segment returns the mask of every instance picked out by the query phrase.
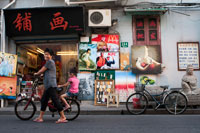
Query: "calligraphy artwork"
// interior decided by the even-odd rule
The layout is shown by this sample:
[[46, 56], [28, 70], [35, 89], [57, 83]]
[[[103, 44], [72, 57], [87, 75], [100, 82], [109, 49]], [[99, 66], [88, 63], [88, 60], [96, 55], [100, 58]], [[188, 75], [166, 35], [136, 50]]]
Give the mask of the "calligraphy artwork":
[[149, 28], [157, 28], [157, 22], [156, 18], [150, 18], [149, 21]]
[[149, 30], [149, 39], [152, 40], [157, 40], [157, 30]]
[[142, 28], [143, 30], [144, 26], [144, 19], [136, 19], [136, 27], [137, 29]]
[[50, 22], [51, 28], [51, 30], [53, 30], [57, 28], [63, 28], [63, 30], [66, 30], [68, 25], [68, 22], [64, 20], [65, 19], [61, 16], [61, 12], [58, 12], [54, 14], [54, 17], [52, 22]]
[[186, 70], [187, 66], [188, 64], [189, 66], [189, 64], [193, 66], [194, 70], [198, 70], [200, 69], [199, 56], [199, 43], [197, 42], [178, 42], [177, 44], [178, 58], [177, 56], [178, 60], [178, 69], [179, 71], [184, 70]]
[[145, 35], [144, 30], [138, 30], [137, 29], [136, 34], [137, 41], [144, 41], [145, 39]]
[[93, 34], [92, 37], [92, 44], [97, 44], [97, 51], [106, 52], [115, 52], [119, 51], [119, 35], [103, 34]]
[[32, 30], [31, 15], [31, 13], [25, 13], [25, 14], [24, 18], [21, 14], [22, 13], [18, 13], [17, 17], [16, 18], [13, 23], [14, 25], [15, 23], [15, 28], [19, 31], [21, 31], [23, 28], [24, 31], [28, 31], [31, 32]]

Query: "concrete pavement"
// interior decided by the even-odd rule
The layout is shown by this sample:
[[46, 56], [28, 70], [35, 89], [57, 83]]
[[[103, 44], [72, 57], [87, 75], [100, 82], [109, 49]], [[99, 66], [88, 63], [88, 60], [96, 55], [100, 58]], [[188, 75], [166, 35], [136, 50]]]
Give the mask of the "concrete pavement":
[[[117, 108], [118, 107], [111, 107], [107, 108], [106, 106], [94, 106], [93, 102], [89, 101], [82, 101], [80, 105], [81, 113], [81, 115], [119, 115], [128, 114], [128, 112], [126, 110], [125, 104], [119, 104], [121, 105]], [[1, 108], [0, 109], [0, 115], [14, 115], [14, 104], [7, 107]], [[153, 114], [157, 115], [162, 114], [170, 114], [164, 109], [166, 108], [159, 108], [156, 112], [154, 109], [150, 108], [151, 109], [146, 109], [148, 110], [144, 113], [147, 114]], [[184, 114], [200, 114], [200, 108], [192, 108], [188, 107], [188, 108]], [[39, 114], [40, 106], [39, 102], [37, 105], [37, 110], [36, 114]], [[52, 113], [48, 111], [48, 108], [45, 114], [48, 115], [49, 115]]]

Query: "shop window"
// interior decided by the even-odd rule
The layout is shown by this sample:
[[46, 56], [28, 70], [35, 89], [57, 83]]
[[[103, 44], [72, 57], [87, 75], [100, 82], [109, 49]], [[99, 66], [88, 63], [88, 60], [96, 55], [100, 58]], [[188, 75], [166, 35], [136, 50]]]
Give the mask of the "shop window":
[[137, 45], [160, 45], [161, 43], [160, 36], [160, 17], [158, 16], [149, 16], [139, 17], [133, 16], [133, 34], [134, 44]]
[[69, 43], [71, 44], [65, 43], [48, 43], [44, 44], [36, 44], [18, 45], [17, 47], [18, 59], [18, 63], [23, 65], [24, 63], [26, 67], [24, 71], [24, 75], [25, 75], [23, 80], [27, 81], [29, 80], [33, 80], [33, 73], [38, 71], [45, 63], [44, 57], [42, 53], [43, 53], [46, 48], [50, 48], [54, 51], [55, 55], [53, 59], [55, 62], [57, 72], [56, 73], [57, 80], [58, 84], [62, 84], [66, 82], [68, 78], [68, 73], [71, 68], [77, 67], [78, 57], [78, 47], [77, 43]]

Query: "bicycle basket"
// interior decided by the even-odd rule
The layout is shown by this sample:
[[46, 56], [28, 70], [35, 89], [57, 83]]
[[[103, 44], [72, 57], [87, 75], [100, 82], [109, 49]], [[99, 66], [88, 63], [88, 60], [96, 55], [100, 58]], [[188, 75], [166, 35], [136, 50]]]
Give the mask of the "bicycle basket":
[[145, 85], [144, 84], [136, 83], [135, 84], [135, 90], [136, 92], [140, 92], [144, 91]]

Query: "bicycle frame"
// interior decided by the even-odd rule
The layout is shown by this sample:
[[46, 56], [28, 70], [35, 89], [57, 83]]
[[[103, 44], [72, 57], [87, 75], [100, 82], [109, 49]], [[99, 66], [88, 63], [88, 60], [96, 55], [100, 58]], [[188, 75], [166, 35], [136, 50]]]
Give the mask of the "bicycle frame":
[[[163, 89], [162, 93], [154, 95], [150, 94], [150, 93], [146, 88], [146, 87], [145, 85], [144, 91], [141, 93], [144, 94], [147, 98], [147, 100], [149, 95], [153, 100], [153, 101], [157, 103], [159, 105], [154, 109], [156, 109], [161, 105], [165, 105], [163, 104], [164, 102], [164, 96], [163, 95], [169, 92], [164, 90], [166, 89]], [[160, 101], [156, 99], [156, 96], [161, 96], [162, 98]]]

